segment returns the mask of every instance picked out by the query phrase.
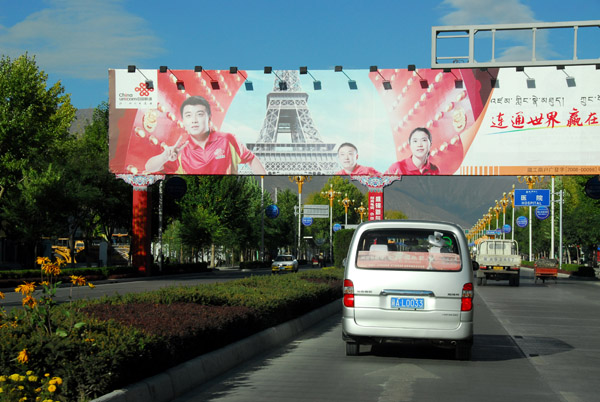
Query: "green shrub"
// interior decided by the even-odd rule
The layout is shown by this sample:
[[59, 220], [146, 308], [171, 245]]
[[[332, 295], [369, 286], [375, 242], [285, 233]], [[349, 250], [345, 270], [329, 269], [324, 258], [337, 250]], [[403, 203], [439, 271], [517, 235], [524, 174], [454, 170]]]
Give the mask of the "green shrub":
[[[29, 320], [22, 309], [0, 317], [0, 376], [31, 369], [38, 376], [48, 373], [62, 378], [61, 393], [53, 399], [64, 401], [79, 401], [88, 400], [156, 374], [168, 368], [261, 330], [294, 318], [342, 297], [342, 285], [343, 271], [339, 269], [302, 271], [296, 274], [255, 276], [225, 283], [172, 287], [156, 291], [75, 302], [71, 305], [61, 305], [52, 311], [52, 328], [60, 328], [58, 332], [49, 334]], [[24, 364], [15, 359], [22, 350], [27, 350], [30, 359]]]
[[580, 266], [577, 271], [575, 271], [571, 274], [572, 276], [589, 278], [593, 278], [596, 276], [594, 268], [589, 266]]

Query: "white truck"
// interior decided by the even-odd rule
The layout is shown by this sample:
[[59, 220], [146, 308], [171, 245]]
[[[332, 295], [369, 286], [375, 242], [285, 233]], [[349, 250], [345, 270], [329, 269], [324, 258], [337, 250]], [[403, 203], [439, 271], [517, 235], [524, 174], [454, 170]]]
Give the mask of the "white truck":
[[516, 241], [510, 240], [493, 239], [491, 240], [483, 240], [477, 246], [475, 259], [479, 266], [479, 270], [476, 271], [477, 285], [485, 285], [488, 279], [492, 280], [508, 280], [510, 286], [519, 286], [521, 258], [518, 251], [518, 245]]

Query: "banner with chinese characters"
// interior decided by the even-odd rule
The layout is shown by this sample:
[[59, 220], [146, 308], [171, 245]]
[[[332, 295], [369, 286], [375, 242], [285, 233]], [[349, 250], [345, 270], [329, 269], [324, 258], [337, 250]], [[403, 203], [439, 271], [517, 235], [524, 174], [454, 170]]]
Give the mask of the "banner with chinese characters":
[[110, 170], [118, 174], [269, 175], [341, 175], [374, 177], [420, 175], [600, 175], [600, 143], [598, 136], [600, 105], [600, 72], [593, 66], [566, 66], [563, 70], [555, 67], [526, 67], [523, 72], [512, 68], [492, 69], [410, 70], [404, 69], [306, 71], [290, 70], [255, 71], [233, 70], [109, 70], [110, 106]]
[[369, 204], [368, 211], [368, 217], [369, 221], [374, 220], [383, 220], [384, 206], [383, 191], [369, 191], [368, 194], [368, 200]]

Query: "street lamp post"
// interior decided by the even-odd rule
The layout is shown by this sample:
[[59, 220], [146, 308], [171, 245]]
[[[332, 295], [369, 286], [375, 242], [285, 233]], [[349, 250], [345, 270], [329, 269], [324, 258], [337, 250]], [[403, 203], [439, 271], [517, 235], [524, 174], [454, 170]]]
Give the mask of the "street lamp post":
[[506, 224], [506, 208], [509, 202], [506, 191], [505, 193], [504, 191], [502, 199], [499, 202], [502, 208], [503, 212], [503, 220], [502, 235], [503, 241], [505, 238], [505, 233], [504, 228]]
[[330, 208], [330, 234], [329, 238], [330, 242], [330, 256], [328, 257], [332, 258], [333, 257], [332, 252], [332, 212], [333, 200], [341, 195], [341, 193], [337, 191], [333, 190], [333, 184], [330, 184], [330, 189], [327, 191], [323, 192], [322, 190], [321, 195], [321, 196], [329, 200]]
[[500, 204], [498, 200], [495, 200], [495, 205], [493, 208], [496, 218], [496, 230], [500, 229], [499, 228], [499, 213], [501, 209], [501, 208]]
[[355, 201], [350, 199], [347, 197], [347, 193], [345, 193], [343, 199], [337, 201], [340, 203], [344, 206], [345, 212], [345, 229], [347, 225], [348, 208], [352, 205], [353, 205]]
[[[521, 183], [527, 183], [528, 189], [532, 189], [536, 183], [544, 181], [544, 176], [517, 176], [518, 181]], [[532, 255], [532, 210], [530, 205], [529, 208], [529, 260], [531, 261], [533, 260]]]
[[362, 224], [363, 220], [363, 216], [368, 210], [367, 208], [363, 206], [363, 202], [361, 202], [361, 205], [354, 210], [358, 213], [359, 213], [360, 217], [360, 221]]
[[514, 241], [514, 237], [515, 229], [514, 225], [515, 217], [515, 201], [514, 197], [515, 191], [515, 186], [513, 183], [512, 188], [512, 189], [508, 194], [511, 201], [512, 209], [512, 219], [511, 236], [511, 240]]
[[292, 182], [296, 182], [298, 186], [298, 191], [299, 195], [298, 200], [298, 235], [297, 252], [296, 254], [297, 258], [300, 258], [300, 253], [301, 231], [301, 220], [302, 212], [301, 214], [302, 209], [301, 204], [302, 206], [301, 200], [302, 188], [303, 184], [308, 182], [313, 178], [310, 176], [290, 176], [289, 179]]

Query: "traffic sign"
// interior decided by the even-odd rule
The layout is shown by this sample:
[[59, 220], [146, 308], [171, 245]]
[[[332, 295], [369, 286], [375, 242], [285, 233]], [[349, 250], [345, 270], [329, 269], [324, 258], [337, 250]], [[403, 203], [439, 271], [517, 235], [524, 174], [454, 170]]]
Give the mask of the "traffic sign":
[[517, 227], [518, 226], [522, 228], [526, 227], [528, 223], [528, 221], [527, 217], [523, 216], [519, 216], [516, 220]]
[[337, 223], [333, 225], [333, 231], [336, 232], [342, 228], [340, 224]]
[[550, 189], [515, 189], [514, 199], [515, 203], [515, 206], [550, 206]]
[[541, 206], [536, 208], [535, 213], [536, 217], [541, 220], [547, 219], [550, 213], [549, 209], [545, 206]]
[[311, 217], [306, 217], [306, 216], [302, 218], [302, 223], [304, 226], [308, 226], [312, 225], [313, 221], [313, 218]]
[[329, 218], [329, 206], [327, 205], [323, 205], [316, 204], [312, 205], [305, 205], [303, 206], [303, 210], [304, 216], [315, 218]]
[[511, 233], [512, 228], [511, 225], [508, 224], [504, 224], [502, 228], [503, 232], [507, 234], [507, 233]]
[[270, 204], [265, 210], [266, 216], [272, 219], [277, 218], [279, 214], [279, 209], [277, 205], [273, 204]]

